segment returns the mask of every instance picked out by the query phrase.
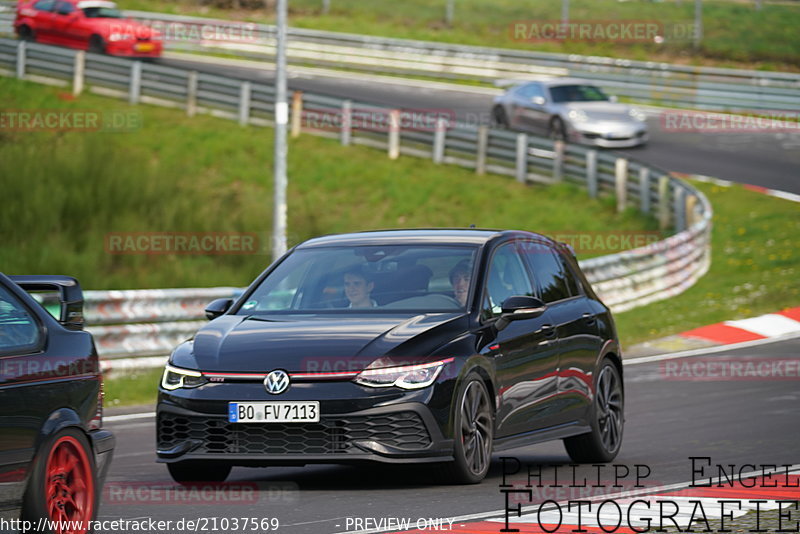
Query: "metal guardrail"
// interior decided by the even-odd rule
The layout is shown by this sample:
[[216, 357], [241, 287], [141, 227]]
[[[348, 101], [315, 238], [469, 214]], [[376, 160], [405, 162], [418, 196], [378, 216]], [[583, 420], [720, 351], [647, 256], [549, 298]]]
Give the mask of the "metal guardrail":
[[[302, 132], [339, 139], [343, 145], [360, 144], [386, 151], [391, 159], [404, 155], [428, 158], [439, 164], [452, 164], [474, 169], [478, 172], [511, 176], [523, 183], [571, 182], [586, 188], [591, 197], [606, 193], [616, 195], [618, 211], [632, 206], [657, 217], [663, 230], [673, 228], [676, 234], [649, 246], [580, 261], [581, 266], [598, 294], [615, 312], [623, 311], [669, 297], [685, 290], [707, 271], [710, 263], [711, 207], [703, 194], [663, 170], [606, 152], [515, 132], [448, 123], [444, 118], [437, 119], [433, 128], [406, 128], [403, 118], [414, 111], [385, 108], [322, 95], [294, 92], [290, 118], [293, 136]], [[270, 85], [38, 44], [0, 39], [0, 75], [70, 86], [76, 95], [87, 87], [93, 92], [128, 100], [131, 104], [145, 103], [186, 109], [187, 114], [208, 113], [251, 125], [273, 125], [274, 91]], [[166, 352], [197, 329], [204, 305], [214, 298], [234, 295], [234, 288], [104, 292], [86, 292], [86, 316], [103, 358], [134, 354]], [[352, 119], [361, 109], [384, 118], [367, 124]], [[336, 127], [320, 127], [320, 118], [328, 118], [322, 122]]]

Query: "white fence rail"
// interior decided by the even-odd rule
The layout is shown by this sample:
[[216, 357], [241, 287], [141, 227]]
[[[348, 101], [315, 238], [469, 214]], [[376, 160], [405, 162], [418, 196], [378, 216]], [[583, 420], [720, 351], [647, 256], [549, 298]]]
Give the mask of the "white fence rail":
[[[441, 118], [431, 128], [405, 127], [404, 116], [413, 116], [414, 110], [389, 109], [327, 96], [294, 92], [290, 118], [293, 136], [305, 133], [337, 138], [344, 144], [360, 144], [386, 151], [390, 159], [405, 155], [429, 158], [439, 164], [454, 164], [485, 173], [506, 175], [524, 183], [572, 182], [586, 188], [588, 195], [615, 194], [619, 211], [633, 206], [658, 218], [662, 230], [674, 229], [675, 235], [649, 246], [581, 261], [582, 268], [602, 299], [615, 311], [622, 311], [670, 297], [686, 289], [708, 270], [710, 260], [711, 208], [705, 197], [688, 184], [655, 167], [610, 153], [514, 132], [453, 124]], [[258, 127], [273, 124], [274, 93], [271, 85], [0, 38], [0, 74], [71, 87], [76, 95], [84, 89], [136, 103], [140, 102], [186, 109], [187, 114], [208, 113]], [[215, 298], [237, 294], [234, 288], [176, 290], [86, 292], [86, 317], [103, 357], [110, 358], [132, 354], [165, 353], [197, 328], [205, 303]], [[370, 121], [352, 121], [355, 113], [367, 111]]]

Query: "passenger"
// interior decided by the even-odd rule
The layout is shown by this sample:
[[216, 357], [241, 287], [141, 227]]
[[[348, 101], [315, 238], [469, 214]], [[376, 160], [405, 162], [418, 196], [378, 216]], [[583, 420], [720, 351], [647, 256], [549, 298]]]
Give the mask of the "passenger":
[[344, 275], [344, 287], [345, 293], [350, 303], [348, 308], [371, 308], [377, 306], [376, 300], [371, 299], [371, 292], [374, 288], [374, 283], [369, 280], [365, 270], [359, 266], [348, 271]]
[[454, 295], [456, 299], [462, 306], [466, 306], [467, 299], [471, 280], [471, 268], [469, 260], [462, 260], [455, 265], [451, 270], [449, 274], [450, 281], [453, 287]]

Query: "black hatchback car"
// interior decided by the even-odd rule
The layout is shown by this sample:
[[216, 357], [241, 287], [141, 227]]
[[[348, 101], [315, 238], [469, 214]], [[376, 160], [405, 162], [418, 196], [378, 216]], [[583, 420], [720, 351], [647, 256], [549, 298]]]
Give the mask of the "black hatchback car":
[[235, 301], [220, 298], [205, 310], [212, 321], [174, 351], [162, 377], [157, 410], [157, 455], [177, 481], [224, 480], [232, 466], [256, 466], [370, 462], [435, 463], [445, 482], [476, 483], [486, 476], [492, 452], [562, 438], [573, 461], [608, 462], [620, 451], [623, 427], [623, 389], [621, 356], [612, 315], [591, 289], [568, 248], [543, 236], [527, 232], [466, 229], [378, 231], [316, 238], [299, 245], [275, 262]]
[[[62, 276], [6, 276], [0, 273], [0, 514], [14, 530], [81, 534], [89, 530], [89, 522], [96, 518], [101, 486], [109, 467], [115, 442], [113, 434], [102, 428], [102, 381], [97, 352], [91, 335], [83, 330], [83, 295], [79, 284], [74, 278]], [[41, 301], [46, 304], [52, 295], [53, 315], [28, 293], [41, 294]]]

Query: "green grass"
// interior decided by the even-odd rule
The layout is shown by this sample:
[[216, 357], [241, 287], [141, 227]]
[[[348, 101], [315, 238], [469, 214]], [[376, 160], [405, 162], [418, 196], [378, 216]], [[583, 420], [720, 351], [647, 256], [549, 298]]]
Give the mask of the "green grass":
[[162, 372], [160, 369], [142, 370], [128, 372], [122, 376], [112, 373], [110, 377], [104, 380], [104, 407], [143, 405], [155, 403], [157, 395], [158, 386]]
[[695, 182], [696, 187], [706, 193], [714, 209], [712, 248], [712, 262], [710, 272], [685, 292], [671, 299], [615, 315], [620, 337], [625, 345], [681, 332], [693, 328], [722, 321], [750, 317], [800, 305], [800, 204], [749, 191], [740, 186], [724, 187]]
[[[9, 201], [0, 212], [0, 224], [4, 237], [0, 245], [0, 264], [6, 273], [66, 273], [78, 277], [84, 288], [97, 289], [227, 286], [245, 286], [269, 264], [272, 211], [272, 129], [239, 127], [235, 122], [206, 116], [188, 118], [180, 111], [143, 106], [132, 108], [121, 102], [86, 94], [76, 101], [62, 96], [62, 90], [1, 78], [0, 89], [6, 109], [73, 110], [136, 112], [138, 128], [125, 132], [0, 132], [0, 187]], [[343, 148], [335, 141], [304, 135], [289, 144], [289, 245], [323, 234], [392, 227], [475, 226], [570, 232], [655, 230], [656, 222], [631, 210], [617, 216], [612, 198], [593, 201], [577, 188], [566, 184], [550, 188], [525, 186], [500, 176], [478, 176], [467, 170], [410, 157], [390, 161], [383, 152], [363, 147]], [[251, 232], [260, 235], [261, 253], [245, 255], [181, 255], [111, 254], [106, 251], [107, 234], [143, 232]], [[580, 210], [562, 208], [574, 204], [575, 196], [582, 199]]]
[[[321, 13], [322, 0], [292, 0], [289, 19], [292, 26], [325, 30], [498, 47], [518, 48], [538, 51], [613, 56], [636, 59], [797, 71], [800, 52], [800, 5], [766, 4], [761, 11], [755, 11], [752, 2], [703, 2], [704, 39], [701, 50], [696, 53], [688, 39], [668, 41], [663, 43], [590, 41], [546, 42], [522, 42], [515, 40], [510, 28], [517, 21], [553, 21], [561, 18], [561, 2], [520, 2], [516, 0], [455, 0], [455, 17], [452, 27], [444, 24], [445, 0], [406, 0], [402, 2], [351, 0], [331, 0], [331, 11], [327, 16]], [[570, 0], [570, 18], [574, 21], [592, 21], [621, 20], [656, 21], [670, 27], [694, 22], [694, 2], [652, 2], [641, 0], [622, 2], [614, 0]], [[202, 5], [195, 0], [127, 0], [121, 4], [125, 8], [238, 19], [273, 23], [273, 13], [260, 9], [232, 11]], [[248, 3], [263, 7], [261, 1]]]

